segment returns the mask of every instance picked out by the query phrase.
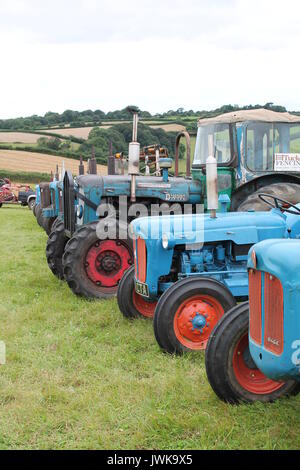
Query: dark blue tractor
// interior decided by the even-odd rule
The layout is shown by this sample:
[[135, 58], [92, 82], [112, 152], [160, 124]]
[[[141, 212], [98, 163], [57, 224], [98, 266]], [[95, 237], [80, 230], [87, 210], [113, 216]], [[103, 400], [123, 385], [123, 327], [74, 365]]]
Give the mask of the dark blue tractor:
[[233, 308], [222, 318], [213, 331], [206, 350], [206, 370], [209, 381], [216, 394], [223, 400], [230, 403], [252, 402], [259, 401], [264, 402], [273, 401], [283, 396], [298, 393], [300, 389], [300, 316], [299, 312], [300, 294], [300, 241], [296, 239], [290, 240], [271, 239], [260, 242], [251, 248], [248, 259], [249, 289], [249, 303], [243, 303]]

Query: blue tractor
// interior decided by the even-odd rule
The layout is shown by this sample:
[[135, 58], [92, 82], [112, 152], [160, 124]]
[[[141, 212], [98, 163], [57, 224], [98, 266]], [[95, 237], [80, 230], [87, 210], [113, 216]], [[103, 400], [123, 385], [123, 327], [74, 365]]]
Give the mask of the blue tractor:
[[273, 401], [281, 396], [300, 392], [300, 317], [299, 313], [300, 293], [300, 241], [296, 239], [288, 240], [271, 239], [260, 242], [251, 248], [248, 258], [249, 290], [249, 302], [243, 303], [230, 310], [221, 320], [214, 329], [207, 345], [205, 362], [208, 379], [217, 396], [226, 402], [233, 403], [260, 401], [264, 402]]
[[[101, 176], [91, 175], [81, 176], [74, 182], [72, 175], [67, 172], [64, 187], [64, 232], [60, 231], [59, 236], [55, 237], [58, 246], [56, 260], [64, 266], [62, 274], [75, 294], [91, 298], [100, 298], [114, 295], [125, 270], [133, 263], [133, 250], [131, 240], [126, 237], [119, 238], [119, 232], [124, 230], [124, 226], [140, 215], [152, 215], [151, 205], [166, 204], [169, 208], [174, 204], [203, 204], [207, 209], [205, 164], [210, 148], [217, 160], [218, 168], [218, 194], [223, 197], [220, 207], [224, 204], [224, 197], [228, 196], [226, 206], [234, 211], [250, 209], [267, 210], [268, 206], [258, 198], [258, 191], [287, 198], [293, 204], [300, 200], [300, 180], [297, 165], [291, 165], [286, 169], [286, 162], [295, 161], [295, 152], [300, 152], [300, 118], [286, 113], [276, 113], [266, 110], [256, 110], [244, 112], [230, 113], [211, 119], [200, 120], [191, 178], [188, 158], [186, 178], [178, 178], [178, 163], [175, 163], [175, 177], [168, 176], [169, 160], [163, 158], [155, 163], [155, 178], [149, 176], [147, 172], [140, 172], [139, 155], [135, 126], [129, 152], [128, 174]], [[101, 210], [97, 212], [99, 206], [105, 207], [108, 203], [113, 208], [117, 224], [117, 236], [113, 239], [109, 235], [105, 241], [96, 236], [97, 223], [106, 217]], [[131, 208], [137, 203], [146, 208], [146, 213]], [[122, 208], [126, 204], [130, 213], [123, 216]], [[287, 160], [281, 152], [289, 154]], [[150, 167], [145, 160], [145, 168]], [[65, 244], [72, 238], [72, 243]], [[74, 209], [77, 201], [79, 205]]]
[[[128, 235], [128, 223], [140, 215], [150, 215], [154, 204], [157, 209], [158, 213], [167, 206], [168, 210], [175, 202], [182, 207], [185, 202], [190, 203], [194, 208], [201, 199], [201, 186], [200, 181], [190, 178], [174, 177], [169, 176], [169, 170], [172, 166], [172, 160], [168, 157], [167, 150], [158, 145], [145, 148], [142, 153], [143, 163], [141, 157], [140, 145], [137, 141], [137, 134], [138, 112], [134, 110], [133, 136], [132, 141], [129, 145], [128, 166], [128, 174], [100, 176], [93, 174], [78, 176], [75, 182], [70, 172], [66, 172], [64, 180], [63, 198], [64, 216], [64, 234], [57, 238], [61, 241], [61, 246], [65, 243], [62, 259], [64, 277], [70, 287], [75, 294], [89, 298], [103, 298], [115, 296], [120, 281], [124, 273], [133, 264], [133, 248], [132, 241]], [[114, 234], [99, 238], [99, 223], [105, 225], [107, 221], [115, 226]], [[109, 211], [114, 212], [112, 217]]]
[[135, 266], [128, 270], [121, 282], [118, 291], [118, 302], [121, 312], [129, 318], [154, 316], [154, 330], [157, 341], [163, 350], [173, 353], [205, 349], [212, 330], [223, 315], [239, 301], [247, 300], [249, 292], [248, 284], [247, 263], [249, 249], [257, 242], [273, 238], [284, 239], [295, 239], [300, 237], [300, 205], [293, 206], [289, 201], [279, 199], [275, 196], [261, 194], [260, 199], [273, 208], [270, 212], [258, 212], [218, 213], [215, 218], [210, 214], [154, 217], [137, 219], [130, 225], [134, 240]]

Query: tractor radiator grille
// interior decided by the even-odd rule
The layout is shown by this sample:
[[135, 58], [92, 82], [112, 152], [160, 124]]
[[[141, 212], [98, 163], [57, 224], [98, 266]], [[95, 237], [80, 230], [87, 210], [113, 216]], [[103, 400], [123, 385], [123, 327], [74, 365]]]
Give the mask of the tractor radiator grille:
[[249, 322], [250, 324], [250, 335], [254, 342], [260, 345], [262, 344], [262, 318], [261, 295], [261, 272], [256, 270], [251, 269], [249, 272], [249, 294], [250, 316]]
[[51, 204], [50, 191], [50, 187], [49, 183], [41, 183], [40, 186], [40, 202], [41, 206], [43, 209], [49, 207]]
[[145, 240], [139, 237], [136, 241], [136, 245], [135, 262], [136, 277], [140, 282], [145, 283], [146, 279], [147, 261], [147, 254]]
[[63, 202], [64, 220], [65, 233], [67, 237], [71, 238], [75, 230], [75, 194], [74, 181], [72, 175], [69, 171], [66, 171], [64, 178], [63, 198]]
[[265, 317], [264, 340], [264, 345], [267, 350], [275, 354], [280, 355], [282, 354], [284, 345], [283, 336], [283, 291], [281, 281], [275, 277], [267, 273], [265, 275], [264, 304], [265, 304]]

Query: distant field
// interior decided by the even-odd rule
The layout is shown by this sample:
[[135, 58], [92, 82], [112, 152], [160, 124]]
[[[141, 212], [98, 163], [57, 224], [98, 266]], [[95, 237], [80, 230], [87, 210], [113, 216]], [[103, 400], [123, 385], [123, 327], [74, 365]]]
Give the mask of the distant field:
[[38, 139], [42, 137], [48, 138], [44, 136], [37, 134], [32, 133], [12, 132], [0, 132], [0, 142], [5, 143], [14, 143], [18, 142], [27, 144], [33, 144], [37, 143]]
[[[0, 169], [5, 169], [13, 171], [21, 171], [43, 173], [51, 173], [51, 171], [55, 171], [57, 164], [61, 169], [63, 160], [65, 164], [65, 168], [70, 170], [77, 175], [78, 169], [79, 161], [74, 159], [65, 158], [56, 156], [32, 152], [8, 150], [0, 150]], [[98, 169], [98, 174], [107, 174], [107, 168], [103, 165], [97, 165]]]
[[180, 132], [185, 130], [186, 129], [185, 126], [178, 124], [159, 124], [155, 125], [150, 125], [149, 127], [156, 129], [160, 128], [166, 131], [167, 132]]
[[[72, 136], [83, 139], [87, 139], [89, 135], [89, 134], [94, 127], [85, 127], [81, 128], [68, 128], [51, 130], [47, 130], [47, 132], [55, 134], [58, 134], [62, 136], [66, 136], [67, 137]], [[102, 129], [107, 129], [111, 127], [112, 126], [109, 125], [105, 126], [101, 126]]]

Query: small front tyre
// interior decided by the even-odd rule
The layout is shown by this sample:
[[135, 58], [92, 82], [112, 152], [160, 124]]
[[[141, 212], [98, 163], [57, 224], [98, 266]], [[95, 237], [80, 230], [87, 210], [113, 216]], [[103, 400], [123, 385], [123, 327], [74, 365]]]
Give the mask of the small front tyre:
[[49, 268], [52, 272], [58, 279], [63, 280], [64, 278], [62, 260], [63, 255], [66, 244], [68, 239], [65, 235], [64, 226], [64, 222], [57, 218], [53, 225], [53, 228], [50, 234], [47, 242], [46, 251], [46, 256]]
[[298, 393], [300, 385], [296, 381], [281, 382], [277, 382], [268, 378], [257, 368], [250, 355], [248, 339], [249, 317], [249, 304], [246, 302], [235, 307], [228, 312], [217, 325], [212, 333], [207, 345], [205, 361], [207, 376], [210, 384], [217, 396], [224, 401], [233, 404], [237, 404], [242, 402], [251, 403], [258, 401], [263, 402], [272, 402], [281, 397]]
[[148, 302], [142, 297], [135, 292], [134, 278], [135, 269], [133, 265], [124, 275], [119, 285], [117, 293], [117, 299], [119, 308], [123, 315], [127, 318], [133, 319], [138, 318], [153, 318], [155, 309], [157, 302]]
[[181, 354], [188, 351], [205, 350], [210, 334], [217, 323], [225, 313], [236, 304], [235, 299], [229, 290], [221, 283], [211, 278], [207, 278], [200, 276], [198, 277], [188, 278], [178, 281], [163, 294], [158, 302], [154, 316], [154, 331], [157, 342], [163, 350], [169, 353]]

